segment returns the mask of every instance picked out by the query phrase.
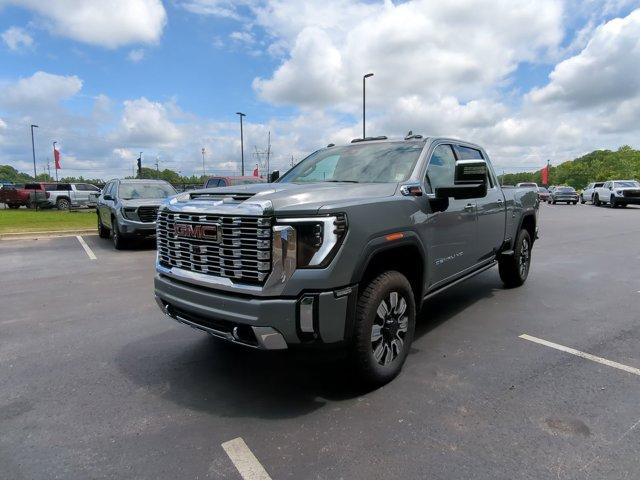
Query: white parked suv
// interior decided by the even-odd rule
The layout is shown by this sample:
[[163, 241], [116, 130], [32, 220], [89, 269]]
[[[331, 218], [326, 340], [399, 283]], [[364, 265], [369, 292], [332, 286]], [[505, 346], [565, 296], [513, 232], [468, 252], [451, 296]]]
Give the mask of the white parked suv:
[[588, 201], [593, 203], [595, 190], [603, 186], [605, 182], [592, 182], [587, 185], [580, 195], [580, 201], [583, 205]]
[[640, 204], [640, 183], [635, 180], [612, 180], [604, 183], [603, 186], [595, 189], [593, 197], [593, 201], [594, 205], [599, 205], [608, 204], [611, 208], [615, 208], [619, 206], [624, 207], [629, 204]]

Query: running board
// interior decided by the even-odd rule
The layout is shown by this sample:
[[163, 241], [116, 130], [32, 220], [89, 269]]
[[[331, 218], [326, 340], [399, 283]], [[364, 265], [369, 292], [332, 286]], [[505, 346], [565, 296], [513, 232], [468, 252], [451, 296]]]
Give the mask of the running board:
[[495, 266], [498, 262], [494, 260], [488, 264], [460, 278], [433, 291], [428, 293], [423, 297], [423, 301], [428, 299], [452, 287], [485, 271]]

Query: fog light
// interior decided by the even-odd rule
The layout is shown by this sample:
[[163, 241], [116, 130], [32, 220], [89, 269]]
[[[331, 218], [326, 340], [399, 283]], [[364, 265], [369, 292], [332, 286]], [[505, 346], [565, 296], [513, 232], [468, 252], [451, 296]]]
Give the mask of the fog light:
[[300, 302], [299, 310], [299, 314], [300, 330], [306, 333], [314, 333], [314, 297], [303, 297]]

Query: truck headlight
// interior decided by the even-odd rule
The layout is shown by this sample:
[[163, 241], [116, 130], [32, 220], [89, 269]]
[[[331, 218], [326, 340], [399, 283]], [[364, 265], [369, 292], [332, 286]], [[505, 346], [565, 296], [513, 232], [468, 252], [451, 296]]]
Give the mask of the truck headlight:
[[347, 219], [345, 214], [338, 214], [332, 216], [278, 219], [278, 224], [289, 224], [296, 229], [297, 245], [297, 268], [319, 268], [326, 267], [335, 256], [347, 232]]
[[137, 219], [136, 212], [137, 208], [135, 207], [122, 207], [121, 210], [122, 216], [126, 219], [131, 220], [135, 220]]
[[616, 190], [618, 191], [615, 191], [615, 194], [618, 196], [622, 196], [624, 195], [624, 191], [620, 190]]

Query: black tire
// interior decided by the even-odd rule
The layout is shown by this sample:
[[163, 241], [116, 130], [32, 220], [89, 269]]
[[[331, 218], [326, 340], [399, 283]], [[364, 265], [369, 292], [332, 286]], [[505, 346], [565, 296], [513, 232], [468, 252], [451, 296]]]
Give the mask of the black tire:
[[65, 198], [61, 198], [56, 201], [56, 207], [57, 209], [62, 211], [66, 211], [70, 209], [70, 203], [68, 199]]
[[124, 250], [127, 246], [127, 242], [125, 238], [121, 235], [118, 224], [116, 218], [112, 217], [112, 224], [111, 233], [114, 246], [116, 250]]
[[586, 201], [581, 193], [580, 198], [580, 202], [581, 204], [585, 204], [586, 202]]
[[108, 239], [110, 235], [110, 230], [106, 227], [104, 226], [102, 222], [99, 214], [97, 215], [98, 231], [99, 237], [103, 239]]
[[11, 209], [19, 209], [20, 207], [20, 205], [16, 204], [7, 204], [8, 208]]
[[573, 203], [573, 205], [577, 205], [577, 203], [579, 202], [575, 201], [571, 203]]
[[552, 203], [554, 205], [556, 205], [557, 202], [555, 201], [557, 200], [553, 200]]
[[524, 284], [528, 276], [531, 260], [531, 256], [532, 242], [530, 234], [526, 229], [521, 229], [517, 237], [513, 256], [503, 256], [499, 257], [499, 271], [500, 277], [506, 287], [511, 288], [518, 287]]
[[599, 201], [599, 196], [600, 195], [596, 194], [595, 195], [593, 198], [593, 205], [598, 206], [602, 205], [601, 204], [600, 199]]
[[626, 208], [627, 206], [627, 204], [623, 203], [621, 203], [617, 205], [621, 208]]
[[414, 335], [416, 311], [414, 295], [410, 284], [406, 277], [397, 271], [388, 271], [381, 274], [368, 283], [360, 293], [356, 310], [356, 321], [352, 348], [350, 353], [352, 366], [359, 381], [369, 387], [379, 386], [389, 382], [399, 374], [408, 354]]
[[612, 208], [616, 208], [617, 206], [617, 204], [615, 199], [612, 195], [609, 202], [609, 207]]

